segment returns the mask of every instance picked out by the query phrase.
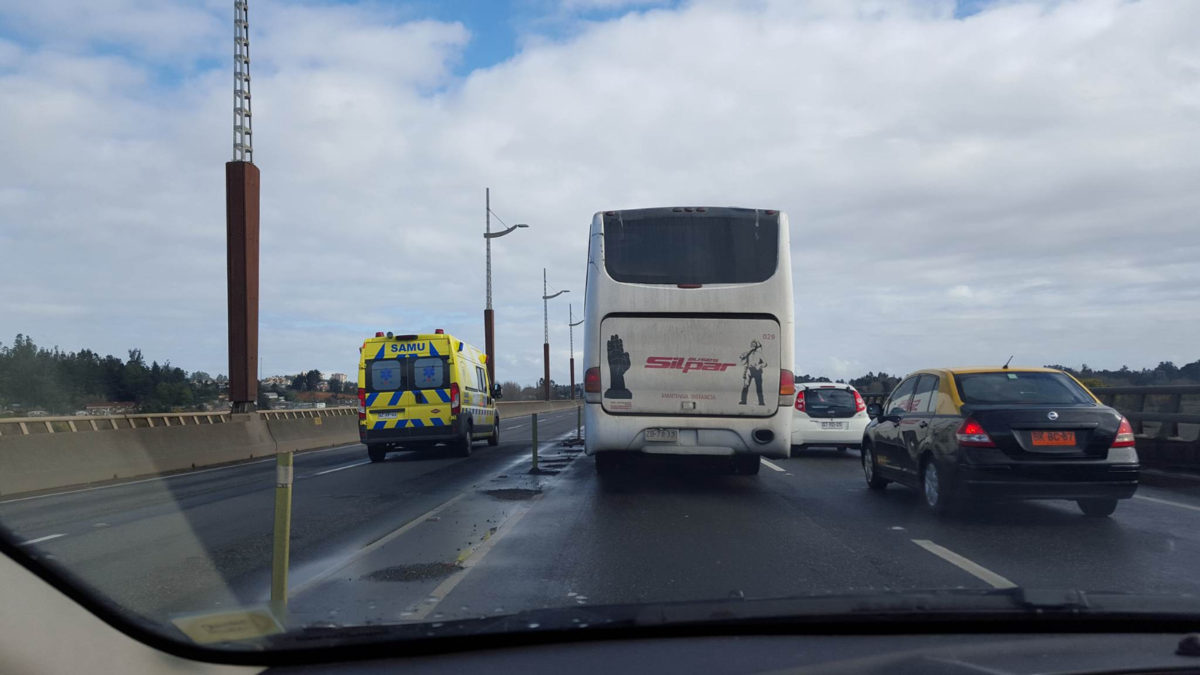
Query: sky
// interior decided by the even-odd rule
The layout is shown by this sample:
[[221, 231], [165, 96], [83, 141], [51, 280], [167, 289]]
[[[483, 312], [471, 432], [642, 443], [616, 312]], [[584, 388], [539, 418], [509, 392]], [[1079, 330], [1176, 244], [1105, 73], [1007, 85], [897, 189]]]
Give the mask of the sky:
[[[262, 375], [356, 371], [360, 341], [376, 331], [425, 332], [438, 328], [483, 345], [485, 187], [498, 222], [531, 226], [492, 243], [498, 379], [533, 384], [542, 374], [542, 269], [552, 291], [571, 290], [549, 302], [552, 380], [567, 382], [568, 306], [581, 318], [588, 224], [594, 211], [669, 205], [746, 206], [789, 213], [796, 294], [796, 371], [838, 378], [945, 365], [1016, 363], [1138, 368], [1200, 360], [1200, 4], [1190, 0], [678, 0], [528, 0], [406, 3], [251, 0], [250, 27], [255, 163], [262, 172], [260, 347]], [[190, 371], [227, 372], [224, 164], [232, 158], [232, 2], [201, 0], [0, 0], [0, 343], [26, 333], [39, 345], [125, 356], [129, 348]], [[574, 332], [576, 357], [582, 358], [582, 326]]]

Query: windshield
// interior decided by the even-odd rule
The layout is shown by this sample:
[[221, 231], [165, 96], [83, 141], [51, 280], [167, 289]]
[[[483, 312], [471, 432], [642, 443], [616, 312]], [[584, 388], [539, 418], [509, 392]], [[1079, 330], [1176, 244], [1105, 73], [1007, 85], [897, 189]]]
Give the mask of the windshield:
[[1022, 372], [956, 374], [955, 379], [959, 394], [965, 404], [1081, 404], [1094, 403], [1089, 395], [1066, 376], [1058, 373]]
[[[903, 599], [954, 596], [992, 612], [979, 591], [1119, 593], [1139, 612], [1172, 611], [1200, 623], [1200, 5], [1191, 0], [500, 0], [492, 1], [190, 0], [106, 3], [51, 0], [0, 3], [0, 532], [8, 551], [65, 587], [173, 644], [258, 654], [307, 645], [495, 632], [531, 635], [684, 620], [672, 608], [707, 602], [697, 624], [765, 602], [784, 614], [815, 608], [851, 622], [886, 610], [919, 620], [937, 606]], [[965, 609], [957, 622], [913, 630], [983, 630]], [[1062, 627], [1050, 620], [1032, 625], [1051, 637]]]

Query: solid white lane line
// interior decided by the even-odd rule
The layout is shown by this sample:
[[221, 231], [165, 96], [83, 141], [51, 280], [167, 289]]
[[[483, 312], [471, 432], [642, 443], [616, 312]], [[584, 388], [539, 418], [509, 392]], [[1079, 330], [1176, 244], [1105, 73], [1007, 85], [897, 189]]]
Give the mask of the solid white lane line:
[[966, 558], [929, 540], [912, 539], [914, 543], [937, 556], [963, 570], [995, 588], [1001, 589], [1006, 588], [1016, 588], [1016, 584], [1004, 577], [981, 566]]
[[293, 587], [288, 593], [288, 597], [296, 597], [351, 563], [394, 540], [415, 527], [425, 522], [474, 491], [473, 487], [445, 501], [386, 535], [355, 551], [309, 579]]
[[45, 536], [38, 538], [22, 542], [18, 545], [23, 546], [31, 545], [47, 541], [66, 536], [64, 533], [59, 533]]
[[1150, 502], [1196, 511], [1200, 511], [1200, 507], [1193, 505], [1162, 499], [1140, 495], [1134, 495], [1134, 498]]
[[322, 471], [312, 474], [312, 477], [324, 475], [331, 473], [361, 466], [371, 463], [370, 460], [365, 460], [356, 463]]
[[786, 472], [786, 470], [764, 458], [761, 460], [762, 464], [775, 471], [780, 472]]
[[410, 615], [402, 617], [404, 620], [418, 622], [425, 619], [487, 554], [531, 509], [534, 502], [524, 504], [503, 522], [499, 526], [494, 534], [483, 540], [464, 560], [460, 554], [459, 564], [462, 569], [453, 574], [436, 587], [418, 609]]

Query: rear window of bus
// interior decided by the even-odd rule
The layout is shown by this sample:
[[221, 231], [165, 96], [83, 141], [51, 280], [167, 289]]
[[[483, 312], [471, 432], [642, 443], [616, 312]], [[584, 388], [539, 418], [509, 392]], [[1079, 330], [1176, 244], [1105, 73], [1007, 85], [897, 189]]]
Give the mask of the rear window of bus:
[[777, 266], [779, 229], [777, 218], [734, 217], [665, 214], [661, 216], [606, 218], [604, 227], [605, 267], [610, 277], [619, 282], [649, 284], [691, 284], [756, 283], [765, 281], [774, 275]]

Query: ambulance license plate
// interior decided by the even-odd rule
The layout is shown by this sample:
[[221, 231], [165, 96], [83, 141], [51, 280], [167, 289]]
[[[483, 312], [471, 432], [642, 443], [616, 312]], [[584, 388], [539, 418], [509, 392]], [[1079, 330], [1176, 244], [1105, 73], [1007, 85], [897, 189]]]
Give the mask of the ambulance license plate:
[[386, 412], [382, 413], [377, 413], [376, 416], [377, 419], [395, 419], [398, 417], [398, 413], [394, 412]]
[[647, 441], [668, 442], [678, 442], [678, 429], [672, 428], [649, 428], [645, 430], [645, 438]]

